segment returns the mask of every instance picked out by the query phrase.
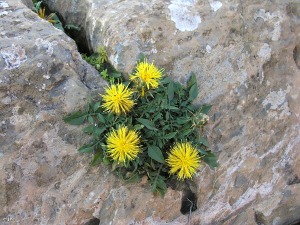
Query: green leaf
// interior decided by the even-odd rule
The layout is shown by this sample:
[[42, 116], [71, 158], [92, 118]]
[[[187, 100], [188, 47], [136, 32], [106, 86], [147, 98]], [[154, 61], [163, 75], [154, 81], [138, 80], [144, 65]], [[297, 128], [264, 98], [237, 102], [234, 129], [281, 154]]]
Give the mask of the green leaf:
[[161, 84], [167, 84], [171, 82], [173, 82], [171, 78], [167, 76], [161, 81]]
[[206, 138], [200, 136], [197, 141], [201, 144], [207, 147], [209, 147], [209, 144]]
[[197, 84], [197, 80], [194, 72], [191, 72], [191, 75], [187, 83], [187, 89], [189, 89], [195, 84]]
[[162, 196], [166, 193], [167, 189], [167, 186], [165, 182], [160, 175], [157, 180], [157, 190], [161, 195]]
[[109, 75], [115, 78], [117, 78], [121, 77], [121, 73], [112, 73]]
[[202, 158], [204, 162], [205, 162], [212, 168], [214, 168], [218, 166], [217, 159], [215, 155], [211, 152], [206, 152], [209, 153]]
[[35, 10], [37, 14], [38, 12], [38, 11], [41, 7], [42, 1], [37, 1], [39, 2], [35, 3]]
[[104, 165], [109, 165], [110, 163], [110, 162], [109, 158], [105, 157], [103, 157], [102, 161]]
[[91, 164], [93, 166], [95, 166], [99, 164], [103, 161], [103, 157], [104, 157], [102, 152], [97, 152], [94, 156], [92, 161]]
[[167, 92], [168, 90], [168, 95], [169, 103], [174, 97], [174, 83], [172, 82], [171, 81], [168, 85]]
[[60, 30], [64, 31], [64, 29], [61, 22], [55, 22], [57, 23], [53, 24], [53, 26]]
[[155, 179], [151, 179], [151, 188], [152, 192], [156, 192], [160, 193], [161, 196], [164, 196], [165, 192], [166, 194], [167, 188], [166, 184], [162, 176], [158, 175], [157, 175]]
[[178, 132], [170, 132], [172, 133], [168, 133], [168, 134], [163, 136], [162, 138], [165, 139], [170, 139], [175, 137], [177, 133]]
[[203, 105], [202, 107], [201, 105], [200, 111], [201, 113], [208, 114], [208, 113], [212, 107], [212, 105]]
[[169, 106], [169, 105], [165, 107], [166, 109], [175, 110], [179, 110], [179, 108], [174, 106]]
[[100, 127], [102, 128], [96, 127], [94, 127], [94, 132], [96, 136], [100, 136], [106, 129], [106, 127]]
[[93, 107], [93, 111], [96, 112], [98, 109], [100, 105], [100, 102], [96, 102]]
[[198, 150], [201, 154], [206, 155], [208, 155], [208, 152], [200, 148], [198, 148]]
[[160, 149], [161, 148], [157, 148], [159, 147], [149, 145], [148, 148], [148, 156], [153, 159], [157, 161], [157, 162], [164, 163], [164, 158], [162, 153]]
[[99, 122], [104, 123], [105, 123], [105, 119], [103, 115], [99, 113], [98, 112], [97, 117], [99, 121]]
[[91, 125], [86, 127], [83, 129], [84, 134], [85, 133], [92, 134], [94, 130], [94, 127], [96, 126]]
[[191, 118], [185, 117], [177, 117], [176, 122], [178, 124], [185, 124], [191, 120]]
[[84, 145], [77, 150], [82, 153], [93, 152], [94, 148], [94, 146], [92, 146], [88, 144], [86, 145]]
[[138, 124], [134, 126], [133, 129], [136, 130], [140, 130], [144, 128], [144, 125], [140, 124]]
[[63, 118], [64, 122], [65, 122], [72, 125], [79, 125], [83, 124], [87, 116], [86, 114], [80, 111], [76, 111], [78, 112], [75, 112], [71, 114], [70, 115]]
[[189, 96], [188, 100], [191, 101], [193, 101], [198, 95], [198, 90], [197, 83], [193, 85], [192, 85], [190, 89], [189, 90]]
[[92, 116], [88, 116], [88, 121], [93, 124], [94, 122], [94, 118]]
[[133, 173], [130, 177], [126, 178], [125, 181], [127, 183], [136, 183], [140, 181], [141, 179], [141, 178], [137, 173]]
[[115, 118], [113, 114], [108, 114], [106, 117], [106, 118], [109, 123], [113, 123]]
[[156, 120], [162, 119], [162, 113], [158, 113], [159, 114], [155, 115], [155, 118], [154, 116], [153, 121], [158, 121]]
[[136, 119], [136, 120], [146, 126], [148, 129], [153, 130], [157, 130], [159, 129], [155, 128], [155, 126], [153, 122], [147, 119], [139, 118]]
[[185, 130], [179, 133], [179, 135], [182, 139], [183, 138], [191, 133], [192, 133], [193, 129], [188, 129], [186, 130]]

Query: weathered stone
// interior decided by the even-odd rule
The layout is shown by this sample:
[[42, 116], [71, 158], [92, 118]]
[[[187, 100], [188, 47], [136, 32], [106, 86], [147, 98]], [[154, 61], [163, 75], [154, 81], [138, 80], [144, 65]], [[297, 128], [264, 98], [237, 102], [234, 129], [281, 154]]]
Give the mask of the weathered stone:
[[[165, 68], [166, 73], [178, 81], [185, 83], [191, 70], [197, 75], [200, 92], [196, 104], [205, 102], [213, 104], [210, 123], [206, 130], [213, 151], [218, 154], [219, 166], [214, 172], [205, 165], [200, 168], [192, 191], [198, 196], [197, 209], [190, 215], [190, 224], [225, 224], [229, 225], [250, 224], [293, 224], [300, 221], [300, 157], [298, 153], [300, 145], [299, 123], [300, 107], [300, 68], [299, 64], [300, 34], [298, 0], [254, 1], [212, 1], [177, 0], [167, 1], [143, 1], [45, 0], [54, 11], [58, 11], [67, 23], [81, 26], [89, 47], [95, 51], [101, 44], [107, 48], [110, 61], [115, 67], [123, 72], [131, 72], [139, 54], [143, 53], [158, 65]], [[8, 0], [0, 3], [0, 68], [1, 126], [1, 147], [0, 164], [3, 168], [0, 173], [0, 187], [5, 193], [0, 192], [0, 202], [7, 206], [0, 210], [3, 221], [11, 219], [27, 224], [88, 224], [100, 220], [100, 224], [187, 224], [189, 216], [180, 214], [182, 192], [169, 189], [165, 197], [153, 196], [144, 182], [132, 185], [122, 183], [103, 166], [89, 169], [88, 158], [76, 153], [75, 148], [85, 141], [79, 129], [65, 125], [59, 120], [63, 115], [81, 106], [86, 102], [90, 86], [97, 94], [101, 85], [95, 76], [84, 78], [94, 72], [82, 61], [71, 40], [15, 0]]]
[[[50, 189], [59, 190], [59, 186], [64, 187], [63, 181], [67, 181], [79, 171], [82, 175], [88, 170], [88, 159], [76, 153], [75, 149], [84, 141], [81, 132], [65, 124], [62, 119], [66, 114], [85, 105], [89, 97], [103, 91], [104, 82], [95, 70], [83, 60], [77, 50], [75, 43], [61, 31], [55, 28], [49, 23], [41, 19], [33, 12], [19, 1], [15, 0], [0, 1], [0, 98], [0, 164], [1, 168], [0, 177], [0, 224], [65, 224], [72, 216], [73, 202], [68, 203], [71, 193], [70, 189], [63, 195], [53, 196]], [[89, 220], [92, 216], [92, 212], [88, 216]], [[66, 136], [72, 134], [72, 139]], [[63, 213], [62, 218], [56, 218]], [[72, 164], [68, 161], [72, 160]]]

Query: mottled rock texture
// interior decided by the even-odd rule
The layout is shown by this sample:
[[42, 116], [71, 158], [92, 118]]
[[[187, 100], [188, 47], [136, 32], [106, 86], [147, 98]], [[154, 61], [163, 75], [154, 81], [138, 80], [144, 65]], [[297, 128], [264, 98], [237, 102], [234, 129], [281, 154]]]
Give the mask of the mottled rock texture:
[[[213, 104], [210, 123], [206, 130], [212, 149], [218, 156], [220, 165], [214, 172], [205, 165], [200, 168], [192, 189], [198, 196], [197, 210], [192, 213], [189, 224], [218, 225], [262, 224], [267, 225], [293, 224], [300, 221], [300, 105], [300, 4], [298, 0], [275, 0], [271, 1], [251, 0], [208, 1], [184, 0], [160, 1], [116, 0], [45, 0], [52, 10], [59, 12], [66, 23], [80, 26], [90, 48], [95, 51], [101, 44], [107, 48], [110, 61], [115, 67], [123, 72], [131, 72], [139, 54], [143, 53], [158, 65], [165, 68], [167, 74], [185, 84], [190, 71], [195, 71], [201, 91], [195, 104], [205, 102]], [[4, 222], [11, 219], [22, 224], [83, 224], [94, 221], [103, 224], [154, 224], [167, 225], [188, 223], [188, 217], [180, 213], [182, 192], [169, 189], [165, 197], [153, 196], [144, 182], [132, 185], [122, 183], [103, 166], [91, 169], [88, 165], [88, 157], [76, 153], [76, 149], [84, 140], [78, 127], [67, 126], [61, 122], [61, 116], [83, 105], [88, 95], [100, 91], [103, 82], [96, 79], [92, 70], [81, 60], [73, 42], [62, 33], [41, 19], [16, 0], [0, 1], [0, 85], [1, 103], [0, 202], [6, 207], [0, 208], [0, 215]]]
[[[68, 220], [77, 221], [73, 218], [74, 212], [85, 211], [76, 203], [82, 201], [75, 196], [81, 196], [81, 192], [72, 190], [77, 189], [76, 180], [82, 176], [86, 179], [95, 179], [84, 175], [88, 167], [88, 160], [81, 155], [76, 154], [76, 148], [83, 142], [84, 138], [79, 130], [65, 125], [62, 120], [63, 116], [72, 111], [85, 105], [90, 95], [101, 92], [105, 83], [99, 76], [97, 72], [82, 60], [74, 42], [61, 31], [56, 29], [49, 23], [39, 17], [18, 0], [0, 1], [0, 120], [0, 224], [65, 224]], [[82, 192], [90, 189], [81, 187]], [[72, 222], [73, 225], [81, 222]]]

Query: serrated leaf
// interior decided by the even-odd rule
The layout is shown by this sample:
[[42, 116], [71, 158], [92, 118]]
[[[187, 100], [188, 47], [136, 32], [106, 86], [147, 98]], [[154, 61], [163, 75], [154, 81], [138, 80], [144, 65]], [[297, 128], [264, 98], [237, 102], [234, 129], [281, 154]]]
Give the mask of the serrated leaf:
[[211, 152], [208, 152], [208, 155], [206, 155], [201, 159], [208, 164], [212, 169], [218, 166], [217, 159], [215, 155]]
[[157, 148], [159, 147], [149, 145], [148, 148], [148, 156], [153, 159], [157, 161], [158, 162], [163, 163], [165, 162], [164, 159], [163, 155], [160, 149], [161, 148]]
[[135, 119], [147, 127], [148, 129], [153, 130], [157, 130], [159, 129], [155, 128], [155, 126], [153, 122], [147, 119], [141, 118], [139, 118]]
[[92, 146], [88, 144], [86, 145], [84, 145], [77, 150], [82, 153], [93, 152], [94, 148], [94, 146]]
[[173, 100], [174, 96], [174, 83], [172, 82], [170, 82], [167, 87], [168, 96], [169, 102]]
[[198, 90], [197, 83], [193, 85], [192, 85], [190, 89], [189, 90], [189, 96], [188, 100], [191, 101], [193, 101], [198, 95]]
[[86, 114], [80, 111], [76, 111], [78, 112], [75, 112], [71, 114], [70, 115], [63, 118], [64, 122], [65, 122], [72, 125], [79, 125], [83, 124], [87, 116]]
[[170, 139], [175, 137], [177, 133], [178, 132], [172, 132], [170, 133], [169, 133], [163, 136], [162, 138], [165, 139]]

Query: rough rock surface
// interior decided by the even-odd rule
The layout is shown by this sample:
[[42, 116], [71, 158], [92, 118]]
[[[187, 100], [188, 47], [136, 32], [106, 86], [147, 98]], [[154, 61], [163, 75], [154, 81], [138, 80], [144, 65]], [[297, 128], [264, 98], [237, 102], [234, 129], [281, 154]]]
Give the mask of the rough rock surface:
[[[300, 221], [300, 122], [300, 4], [298, 0], [275, 0], [271, 1], [245, 0], [214, 1], [176, 0], [167, 1], [105, 0], [46, 0], [52, 9], [59, 12], [67, 23], [82, 26], [91, 49], [96, 50], [101, 44], [107, 47], [110, 60], [115, 67], [124, 72], [130, 72], [140, 52], [166, 69], [166, 73], [183, 84], [188, 78], [190, 70], [196, 73], [201, 91], [196, 103], [207, 102], [214, 104], [207, 132], [213, 150], [218, 156], [220, 166], [214, 171], [203, 165], [196, 176], [193, 190], [198, 196], [198, 209], [192, 213], [190, 222], [195, 225], [222, 224], [232, 225], [247, 224], [262, 224], [269, 225], [293, 224]], [[100, 224], [187, 224], [189, 217], [180, 213], [182, 192], [169, 189], [165, 197], [153, 196], [144, 182], [132, 185], [122, 183], [104, 167], [89, 168], [87, 157], [77, 154], [75, 148], [84, 141], [78, 128], [66, 126], [60, 119], [62, 115], [83, 104], [89, 91], [83, 83], [85, 67], [73, 44], [65, 35], [37, 17], [16, 0], [0, 1], [0, 79], [1, 108], [0, 202], [7, 207], [0, 208], [0, 216], [6, 221], [11, 219], [22, 224], [78, 224], [100, 220]], [[89, 85], [101, 84], [95, 81]]]
[[[75, 196], [80, 196], [80, 192], [72, 192], [77, 179], [82, 175], [87, 179], [95, 179], [90, 176], [85, 176], [88, 163], [87, 158], [77, 154], [75, 150], [83, 141], [82, 133], [63, 123], [62, 117], [73, 110], [85, 105], [90, 95], [101, 92], [105, 83], [91, 66], [84, 62], [77, 50], [75, 43], [61, 31], [56, 29], [49, 23], [43, 20], [17, 0], [0, 1], [0, 167], [0, 224], [64, 224], [71, 219], [75, 208], [80, 211], [81, 207], [75, 205], [82, 200]], [[85, 192], [90, 188], [79, 187]], [[78, 224], [76, 221], [71, 224]]]

